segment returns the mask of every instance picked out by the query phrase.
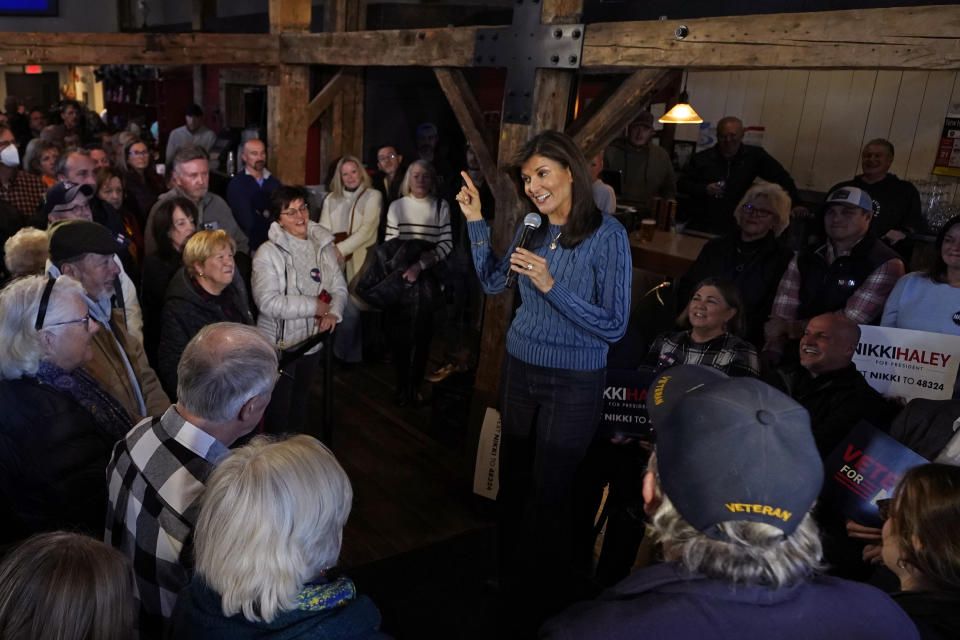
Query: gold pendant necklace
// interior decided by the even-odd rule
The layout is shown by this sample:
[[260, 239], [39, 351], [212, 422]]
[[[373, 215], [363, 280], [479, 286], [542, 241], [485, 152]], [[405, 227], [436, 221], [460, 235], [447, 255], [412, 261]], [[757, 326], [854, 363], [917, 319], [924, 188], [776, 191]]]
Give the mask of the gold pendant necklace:
[[550, 250], [555, 250], [557, 247], [557, 242], [561, 236], [562, 235], [562, 231], [561, 231], [553, 239], [549, 246]]

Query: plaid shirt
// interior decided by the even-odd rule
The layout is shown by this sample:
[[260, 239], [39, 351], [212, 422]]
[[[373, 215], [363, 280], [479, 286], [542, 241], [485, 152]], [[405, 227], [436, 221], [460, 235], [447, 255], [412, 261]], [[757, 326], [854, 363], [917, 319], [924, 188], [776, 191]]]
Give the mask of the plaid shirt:
[[151, 637], [162, 629], [163, 621], [170, 617], [179, 591], [189, 583], [192, 561], [189, 556], [193, 530], [199, 512], [199, 499], [204, 489], [204, 482], [215, 467], [230, 452], [224, 445], [205, 432], [183, 419], [172, 405], [161, 417], [147, 418], [134, 427], [115, 447], [107, 468], [109, 497], [107, 508], [105, 541], [124, 552], [133, 563], [140, 609], [140, 637]]
[[[904, 275], [904, 266], [902, 260], [894, 258], [885, 262], [875, 269], [849, 297], [842, 311], [847, 317], [859, 324], [867, 324], [878, 318], [882, 312], [885, 301], [899, 278]], [[780, 281], [771, 309], [771, 317], [781, 318], [785, 320], [797, 320], [800, 301], [801, 276], [798, 265], [798, 258], [796, 254], [789, 264]], [[838, 257], [849, 255], [849, 251], [837, 253], [834, 249], [832, 243], [827, 242], [823, 253], [828, 264], [832, 264]], [[763, 349], [782, 352], [784, 340], [782, 337], [776, 340], [768, 340]]]
[[659, 335], [652, 345], [641, 366], [658, 372], [673, 366], [683, 364], [697, 364], [715, 368], [731, 376], [751, 376], [755, 377], [759, 375], [759, 358], [753, 345], [742, 339], [729, 333], [725, 333], [718, 337], [703, 343], [693, 342], [690, 331]]
[[9, 185], [5, 186], [0, 183], [0, 199], [6, 201], [16, 208], [25, 220], [35, 215], [39, 206], [45, 197], [47, 189], [41, 178], [18, 169], [14, 174]]

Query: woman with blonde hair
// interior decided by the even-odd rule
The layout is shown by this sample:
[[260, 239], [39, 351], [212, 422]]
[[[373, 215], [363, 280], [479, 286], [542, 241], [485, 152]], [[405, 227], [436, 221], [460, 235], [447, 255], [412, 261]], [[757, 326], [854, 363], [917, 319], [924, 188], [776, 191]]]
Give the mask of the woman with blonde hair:
[[[323, 202], [319, 223], [334, 235], [334, 246], [338, 261], [344, 270], [345, 278], [349, 282], [362, 266], [369, 248], [375, 244], [382, 203], [382, 194], [371, 186], [371, 180], [358, 158], [349, 155], [340, 158], [330, 184], [330, 194]], [[362, 337], [359, 320], [359, 309], [348, 299], [344, 309], [344, 315], [337, 332], [334, 345], [334, 353], [341, 360], [355, 364], [362, 360]]]
[[234, 265], [235, 241], [223, 229], [196, 232], [184, 245], [182, 254], [183, 266], [173, 277], [167, 289], [161, 316], [161, 325], [158, 349], [158, 375], [170, 398], [176, 397], [178, 362], [189, 340], [206, 325], [218, 322], [234, 322], [251, 325], [253, 321], [246, 288]]
[[368, 597], [358, 595], [353, 582], [335, 572], [341, 546], [343, 529], [351, 510], [352, 490], [348, 477], [329, 449], [311, 436], [299, 435], [276, 442], [262, 435], [237, 450], [212, 473], [207, 483], [195, 532], [195, 575], [189, 586], [180, 593], [171, 622], [175, 638], [204, 640], [258, 638], [384, 638], [378, 631], [381, 616]]
[[79, 534], [58, 531], [34, 535], [11, 551], [0, 565], [0, 636], [6, 640], [127, 640], [133, 636], [135, 608], [132, 573], [125, 557], [117, 550], [93, 538]]
[[741, 293], [744, 305], [742, 311], [746, 324], [744, 337], [759, 349], [763, 343], [763, 325], [768, 318], [775, 293], [781, 277], [792, 256], [792, 252], [777, 239], [790, 223], [791, 198], [778, 184], [759, 181], [747, 190], [733, 213], [738, 227], [736, 232], [710, 241], [704, 246], [696, 260], [681, 279], [677, 293], [677, 304], [686, 304], [698, 283], [709, 277], [723, 278], [734, 283]]

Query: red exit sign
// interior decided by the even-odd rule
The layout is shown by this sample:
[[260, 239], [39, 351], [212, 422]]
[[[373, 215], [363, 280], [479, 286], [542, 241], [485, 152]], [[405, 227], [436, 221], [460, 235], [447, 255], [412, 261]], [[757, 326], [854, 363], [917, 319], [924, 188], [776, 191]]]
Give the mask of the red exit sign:
[[38, 74], [42, 73], [42, 65], [24, 65], [24, 74]]

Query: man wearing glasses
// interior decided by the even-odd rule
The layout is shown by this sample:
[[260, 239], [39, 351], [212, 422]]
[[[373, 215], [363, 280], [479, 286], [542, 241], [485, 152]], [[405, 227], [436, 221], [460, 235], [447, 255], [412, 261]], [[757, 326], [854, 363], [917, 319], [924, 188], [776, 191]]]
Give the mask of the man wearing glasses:
[[372, 185], [382, 193], [382, 209], [378, 230], [377, 243], [383, 243], [386, 229], [386, 214], [390, 203], [400, 197], [399, 189], [406, 168], [403, 164], [403, 157], [393, 145], [387, 145], [377, 150], [377, 165], [379, 170], [372, 179]]
[[88, 220], [76, 219], [60, 222], [50, 230], [50, 258], [47, 271], [51, 276], [68, 275], [83, 284], [89, 315], [106, 329], [95, 334], [93, 339], [94, 357], [84, 367], [124, 408], [134, 422], [145, 416], [161, 414], [169, 404], [169, 399], [163, 391], [156, 375], [147, 362], [141, 342], [128, 332], [124, 315], [125, 310], [115, 295], [121, 269], [114, 257], [119, 245], [110, 232], [103, 226]]

